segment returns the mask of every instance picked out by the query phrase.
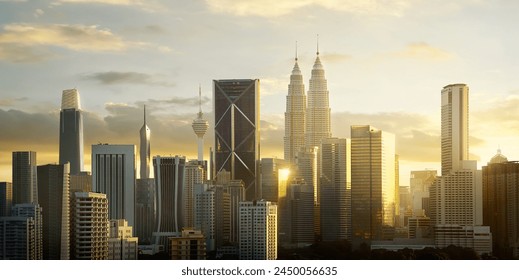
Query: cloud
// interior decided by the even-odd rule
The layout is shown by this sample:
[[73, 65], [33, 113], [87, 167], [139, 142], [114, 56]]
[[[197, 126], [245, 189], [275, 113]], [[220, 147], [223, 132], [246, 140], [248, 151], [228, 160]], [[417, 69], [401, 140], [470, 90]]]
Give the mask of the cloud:
[[53, 2], [52, 5], [58, 6], [64, 4], [93, 4], [108, 5], [123, 6], [132, 7], [136, 7], [149, 12], [155, 12], [164, 10], [164, 6], [156, 1], [150, 0], [59, 0]]
[[396, 52], [390, 54], [390, 56], [394, 57], [411, 59], [415, 59], [435, 61], [443, 61], [453, 59], [454, 55], [446, 51], [432, 46], [426, 43], [422, 42], [412, 43], [407, 45], [404, 50]]
[[207, 5], [211, 11], [219, 13], [226, 13], [238, 16], [250, 16], [273, 17], [279, 17], [293, 13], [299, 9], [307, 7], [312, 8], [317, 7], [354, 14], [367, 15], [380, 15], [401, 16], [406, 9], [408, 8], [410, 1], [402, 0], [389, 1], [385, 0], [368, 0], [364, 1], [352, 0], [206, 0]]
[[137, 84], [154, 85], [168, 87], [172, 87], [176, 85], [171, 82], [162, 81], [155, 78], [155, 76], [144, 73], [136, 72], [122, 72], [110, 71], [108, 72], [100, 72], [82, 75], [82, 78], [86, 80], [93, 80], [105, 85], [124, 84]]
[[35, 18], [39, 18], [41, 16], [45, 13], [42, 9], [36, 9], [33, 14], [33, 15]]
[[322, 53], [320, 56], [322, 61], [325, 62], [335, 63], [336, 62], [341, 62], [352, 59], [351, 58], [351, 56], [346, 54], [334, 53]]
[[0, 43], [0, 60], [2, 60], [14, 63], [34, 63], [46, 60], [56, 56], [51, 53], [45, 50], [38, 49], [33, 47], [20, 45], [16, 44], [4, 44]]
[[29, 98], [25, 97], [23, 97], [15, 98], [9, 97], [11, 98], [1, 98], [0, 101], [0, 106], [11, 106], [21, 101], [25, 101]]

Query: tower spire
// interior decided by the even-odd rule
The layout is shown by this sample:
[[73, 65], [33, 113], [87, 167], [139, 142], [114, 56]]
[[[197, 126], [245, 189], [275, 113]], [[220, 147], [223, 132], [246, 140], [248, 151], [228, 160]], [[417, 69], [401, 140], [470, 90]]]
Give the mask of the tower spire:
[[144, 103], [144, 125], [146, 125], [146, 106]]
[[319, 34], [317, 34], [317, 50], [316, 54], [319, 55]]
[[298, 59], [297, 46], [297, 42], [296, 40], [295, 51], [295, 60], [297, 63]]
[[199, 84], [199, 111], [198, 115], [200, 119], [201, 118], [203, 114], [202, 115], [201, 103], [202, 105], [201, 94], [201, 84]]

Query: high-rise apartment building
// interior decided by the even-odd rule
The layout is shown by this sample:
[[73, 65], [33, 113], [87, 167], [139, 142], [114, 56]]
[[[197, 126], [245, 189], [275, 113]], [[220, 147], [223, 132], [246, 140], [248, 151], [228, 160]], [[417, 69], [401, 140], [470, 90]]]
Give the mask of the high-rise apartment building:
[[12, 201], [13, 197], [12, 188], [12, 183], [8, 182], [0, 182], [0, 217], [6, 216], [10, 216], [11, 214]]
[[174, 236], [179, 236], [183, 227], [185, 226], [185, 216], [184, 197], [183, 193], [184, 189], [184, 180], [186, 161], [185, 157], [181, 156], [169, 157], [163, 157], [158, 156], [153, 157], [154, 175], [156, 187], [155, 192], [156, 209], [155, 228], [153, 232], [154, 244], [158, 246], [162, 245], [165, 250], [169, 250], [168, 243], [168, 238]]
[[12, 153], [12, 177], [13, 199], [13, 205], [18, 204], [29, 203], [38, 204], [37, 172], [36, 157], [36, 152], [32, 151], [17, 151]]
[[5, 217], [0, 217], [0, 259], [9, 260], [42, 260], [42, 210], [40, 206], [32, 203], [25, 203], [19, 204], [13, 206], [11, 216]]
[[132, 227], [128, 225], [127, 221], [123, 219], [116, 220], [109, 220], [109, 233], [110, 235], [108, 241], [108, 260], [134, 260], [138, 259], [138, 238], [133, 236], [133, 231]]
[[254, 200], [257, 196], [257, 181], [260, 150], [260, 87], [259, 80], [245, 79], [239, 80], [214, 80], [215, 148], [215, 177], [219, 172], [226, 171], [231, 172], [231, 179], [241, 179], [245, 183], [246, 195], [247, 200]]
[[295, 62], [290, 78], [290, 82], [288, 86], [288, 94], [286, 98], [285, 125], [284, 148], [284, 159], [294, 164], [298, 152], [305, 146], [305, 132], [306, 126], [305, 122], [306, 108], [306, 97], [302, 74], [298, 64], [298, 59], [296, 53]]
[[482, 166], [483, 180], [483, 226], [489, 226], [492, 233], [493, 254], [501, 259], [510, 259], [519, 257], [519, 162], [515, 161], [510, 161], [498, 151], [498, 154], [493, 157], [487, 166]]
[[352, 240], [359, 241], [382, 240], [392, 238], [388, 234], [394, 226], [395, 200], [395, 137], [393, 134], [380, 130], [368, 125], [353, 125], [351, 129], [351, 204], [352, 230]]
[[77, 175], [84, 169], [83, 156], [84, 147], [83, 140], [83, 120], [80, 102], [80, 96], [77, 89], [69, 89], [63, 90], [62, 97], [62, 102], [60, 114], [59, 154], [59, 163], [61, 164], [70, 163], [70, 173], [73, 175]]
[[87, 192], [77, 192], [72, 195], [71, 200], [71, 259], [94, 260], [104, 260], [108, 259], [108, 249], [109, 227], [108, 211], [109, 206], [106, 194]]
[[239, 258], [242, 260], [273, 260], [277, 259], [277, 205], [264, 200], [258, 201], [246, 201], [240, 203], [239, 226], [240, 231], [239, 238]]
[[126, 219], [131, 227], [135, 225], [135, 145], [118, 145], [100, 144], [98, 145], [92, 145], [92, 185], [94, 192], [103, 193], [107, 195], [109, 206], [109, 219]]
[[230, 194], [230, 235], [229, 239], [230, 243], [235, 245], [238, 244], [239, 228], [239, 206], [240, 202], [245, 201], [245, 189], [244, 184], [242, 180], [229, 180], [230, 176], [229, 172], [220, 172], [217, 177], [216, 184], [224, 186], [225, 191]]
[[350, 229], [351, 219], [350, 210], [351, 212], [351, 165], [350, 161], [351, 147], [351, 143], [349, 139], [339, 138], [323, 138], [321, 144], [321, 159], [322, 165], [320, 183], [320, 189], [321, 197], [320, 201], [321, 235], [323, 241], [334, 241], [348, 239]]
[[456, 170], [460, 169], [462, 161], [469, 159], [469, 87], [465, 84], [452, 84], [444, 87], [441, 92], [441, 154], [442, 176], [446, 175], [452, 170]]
[[200, 164], [199, 165], [200, 161], [196, 160], [190, 160], [185, 166], [184, 185], [183, 196], [184, 210], [185, 208], [184, 216], [185, 226], [190, 228], [194, 227], [194, 193], [194, 189], [196, 185], [204, 183], [204, 178], [205, 174], [204, 166]]
[[206, 241], [203, 234], [200, 230], [195, 230], [187, 228], [182, 230], [181, 235], [174, 237], [169, 237], [169, 253], [172, 260], [206, 260]]
[[43, 220], [43, 259], [50, 260], [66, 260], [70, 259], [70, 197], [69, 173], [70, 163], [63, 164], [50, 164], [37, 167], [38, 177], [38, 185], [39, 201], [42, 208]]

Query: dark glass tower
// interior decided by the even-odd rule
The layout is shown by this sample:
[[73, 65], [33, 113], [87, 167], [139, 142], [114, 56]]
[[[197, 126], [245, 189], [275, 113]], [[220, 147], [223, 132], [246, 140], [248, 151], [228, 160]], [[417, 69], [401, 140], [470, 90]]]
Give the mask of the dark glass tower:
[[80, 97], [77, 89], [69, 89], [63, 91], [62, 98], [62, 102], [60, 114], [60, 126], [59, 149], [59, 163], [61, 164], [70, 163], [70, 175], [78, 175], [83, 169], [83, 126], [82, 113], [80, 109]]
[[246, 200], [253, 200], [257, 198], [257, 186], [258, 163], [260, 153], [259, 114], [259, 98], [260, 94], [259, 79], [241, 79], [239, 80], [214, 80], [215, 144], [215, 176], [220, 172], [224, 170], [231, 172], [231, 179], [240, 179], [244, 181], [246, 192]]

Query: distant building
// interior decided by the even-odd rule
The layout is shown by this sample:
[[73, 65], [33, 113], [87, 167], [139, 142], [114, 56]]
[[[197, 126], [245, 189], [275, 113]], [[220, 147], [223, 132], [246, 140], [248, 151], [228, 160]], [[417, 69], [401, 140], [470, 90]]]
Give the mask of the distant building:
[[64, 164], [68, 162], [70, 165], [70, 174], [76, 175], [84, 170], [84, 163], [83, 156], [84, 152], [83, 131], [83, 118], [80, 103], [80, 97], [78, 89], [69, 89], [63, 90], [62, 97], [62, 102], [60, 114], [59, 145], [59, 163]]
[[12, 153], [12, 175], [13, 197], [13, 205], [28, 203], [38, 204], [37, 172], [36, 157], [36, 152], [32, 151], [17, 151]]
[[435, 243], [436, 247], [441, 248], [448, 247], [449, 245], [453, 245], [461, 247], [471, 248], [475, 250], [479, 255], [492, 253], [492, 235], [488, 226], [467, 226], [443, 224], [441, 225], [435, 225]]
[[239, 226], [240, 230], [239, 239], [239, 256], [240, 260], [273, 260], [277, 259], [277, 206], [268, 201], [261, 200], [259, 201], [245, 201], [240, 203], [240, 207]]
[[109, 220], [110, 225], [109, 232], [110, 235], [108, 241], [108, 260], [136, 260], [138, 257], [138, 237], [133, 237], [133, 233], [132, 227], [128, 225], [127, 221], [123, 219], [117, 220]]
[[196, 184], [193, 198], [194, 200], [194, 228], [201, 231], [204, 235], [206, 239], [207, 252], [214, 251], [226, 244], [230, 244], [231, 208], [230, 210], [231, 195], [226, 187], [219, 185]]
[[6, 217], [0, 217], [0, 259], [9, 260], [41, 260], [43, 256], [42, 243], [42, 211], [40, 206], [29, 203], [14, 205], [12, 209], [12, 216]]
[[78, 192], [92, 192], [92, 177], [91, 172], [85, 171], [83, 171], [76, 175], [70, 175], [70, 187], [71, 193]]
[[297, 179], [297, 178], [290, 181], [287, 190], [287, 216], [286, 220], [289, 221], [288, 234], [287, 239], [291, 245], [296, 247], [305, 246], [313, 244], [315, 239], [313, 222], [314, 214], [314, 203], [313, 199], [314, 197], [312, 185], [307, 185], [303, 179]]
[[39, 201], [42, 208], [43, 220], [43, 259], [50, 260], [66, 260], [70, 259], [70, 206], [69, 163], [63, 164], [50, 164], [37, 167], [38, 177], [38, 185]]
[[0, 217], [7, 216], [11, 216], [12, 198], [13, 194], [12, 189], [12, 183], [8, 182], [0, 182]]
[[144, 121], [143, 125], [140, 130], [140, 147], [139, 151], [140, 159], [140, 179], [150, 179], [150, 168], [151, 146], [150, 141], [151, 133], [151, 129], [147, 126], [146, 117], [146, 108], [144, 105]]
[[306, 147], [300, 150], [297, 154], [296, 161], [296, 169], [297, 169], [295, 177], [304, 179], [306, 184], [312, 186], [314, 195], [314, 233], [317, 237], [321, 234], [320, 225], [320, 193], [318, 173], [318, 155], [319, 147]]
[[88, 192], [75, 192], [71, 199], [71, 259], [96, 260], [103, 260], [108, 259], [108, 249], [109, 227], [108, 210], [109, 206], [106, 194]]
[[152, 234], [155, 229], [156, 208], [155, 207], [155, 181], [152, 177], [151, 179], [136, 179], [136, 192], [135, 215], [136, 222], [135, 229], [135, 234], [139, 239], [139, 244], [151, 245], [153, 239]]
[[201, 231], [187, 228], [188, 229], [182, 229], [181, 235], [177, 237], [169, 237], [169, 248], [170, 256], [172, 260], [206, 260], [206, 247], [205, 238]]
[[243, 180], [245, 187], [247, 200], [253, 200], [257, 198], [259, 190], [257, 184], [259, 172], [258, 169], [260, 150], [260, 82], [256, 79], [232, 79], [230, 80], [214, 80], [214, 107], [215, 125], [214, 129], [215, 137], [215, 173], [217, 174], [224, 170], [229, 171], [233, 180]]
[[184, 214], [185, 227], [191, 228], [194, 227], [194, 200], [194, 190], [195, 186], [199, 184], [203, 184], [205, 179], [206, 171], [203, 164], [197, 160], [191, 160], [186, 163], [185, 169], [183, 194]]
[[411, 171], [410, 176], [410, 186], [412, 206], [413, 212], [420, 213], [423, 208], [428, 214], [428, 208], [423, 204], [424, 198], [429, 198], [429, 190], [432, 185], [436, 179], [437, 174], [437, 170], [423, 170], [419, 171]]
[[130, 226], [135, 226], [135, 145], [118, 145], [100, 144], [98, 145], [92, 145], [92, 177], [93, 191], [106, 194], [109, 205], [109, 219], [123, 219], [127, 220]]

